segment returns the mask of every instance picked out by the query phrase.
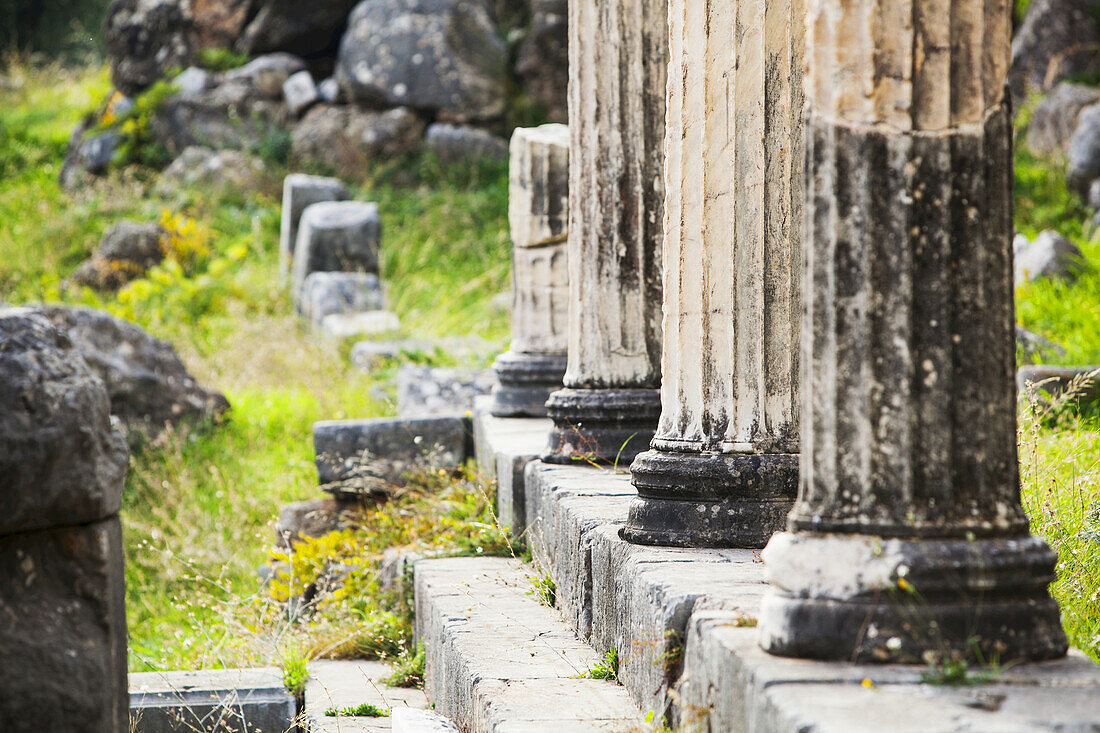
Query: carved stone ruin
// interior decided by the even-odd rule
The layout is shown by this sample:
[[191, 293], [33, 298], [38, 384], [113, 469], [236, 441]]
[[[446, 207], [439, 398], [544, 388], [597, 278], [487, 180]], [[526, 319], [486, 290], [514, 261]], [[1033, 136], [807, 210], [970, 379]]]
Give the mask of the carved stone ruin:
[[494, 365], [499, 384], [493, 391], [492, 414], [499, 416], [545, 416], [545, 404], [551, 392], [561, 388], [566, 366], [569, 291], [566, 244], [568, 220], [569, 164], [569, 131], [565, 125], [549, 124], [536, 128], [517, 128], [512, 136], [510, 158], [509, 220], [513, 246], [513, 287], [512, 342], [509, 350], [497, 358]]
[[800, 493], [785, 533], [775, 535], [763, 554], [772, 585], [759, 616], [760, 642], [768, 652], [789, 656], [876, 662], [920, 662], [928, 653], [943, 659], [958, 655], [1005, 662], [1058, 657], [1067, 651], [1057, 605], [1047, 593], [1057, 555], [1031, 534], [1020, 501], [1016, 438], [1012, 239], [1012, 129], [1004, 83], [1009, 57], [1011, 5], [1003, 0], [963, 0], [948, 8], [932, 0], [882, 0], [857, 6], [841, 0], [815, 0], [808, 8], [805, 223], [803, 258], [805, 303], [802, 339], [802, 467]]
[[804, 5], [794, 2], [670, 0], [670, 54], [665, 181], [663, 402], [660, 423], [650, 451], [637, 457], [631, 471], [640, 497], [633, 503], [623, 537], [635, 543], [692, 546], [761, 547], [782, 528], [798, 488], [798, 376], [799, 256], [801, 229], [801, 75]]
[[668, 58], [666, 0], [610, 0], [600, 3], [569, 3], [570, 82], [569, 87], [570, 147], [569, 260], [570, 307], [568, 365], [563, 388], [552, 395], [546, 406], [554, 424], [545, 461], [563, 463], [583, 460], [626, 464], [650, 444], [660, 413], [661, 295], [660, 249], [663, 227], [663, 165], [665, 92]]

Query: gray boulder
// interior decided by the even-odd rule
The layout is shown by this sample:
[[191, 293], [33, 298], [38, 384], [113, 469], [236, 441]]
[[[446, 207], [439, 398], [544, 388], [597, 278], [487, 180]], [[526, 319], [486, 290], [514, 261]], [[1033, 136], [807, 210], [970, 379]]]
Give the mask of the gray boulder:
[[112, 80], [116, 88], [129, 95], [137, 94], [164, 77], [168, 70], [175, 67], [185, 67], [190, 63], [191, 51], [189, 32], [192, 23], [190, 13], [180, 0], [114, 0], [109, 7], [104, 27], [104, 43], [111, 60]]
[[444, 163], [456, 163], [478, 158], [489, 158], [502, 160], [508, 157], [509, 149], [507, 141], [483, 129], [445, 123], [434, 123], [428, 127], [425, 139], [426, 149], [433, 153]]
[[333, 272], [312, 272], [304, 281], [301, 294], [300, 312], [304, 318], [320, 325], [326, 316], [337, 314], [343, 315], [381, 310], [385, 307], [385, 299], [380, 279], [376, 274]]
[[1017, 286], [1040, 278], [1057, 279], [1074, 278], [1084, 262], [1082, 251], [1073, 242], [1050, 230], [1045, 230], [1038, 235], [1035, 241], [1015, 255], [1015, 282]]
[[1014, 102], [1018, 108], [1029, 91], [1046, 91], [1062, 79], [1100, 69], [1100, 27], [1093, 9], [1093, 0], [1033, 0], [1029, 5], [1024, 19], [1013, 38], [1008, 82]]
[[185, 149], [162, 174], [157, 186], [158, 193], [167, 196], [181, 189], [199, 187], [215, 193], [225, 193], [231, 191], [253, 191], [259, 189], [264, 183], [265, 164], [257, 158], [235, 150], [224, 150], [218, 151], [198, 146], [192, 146]]
[[364, 0], [355, 7], [348, 21], [348, 30], [341, 41], [335, 74], [350, 98], [370, 106], [383, 107], [409, 106], [451, 121], [479, 121], [499, 118], [504, 113], [506, 57], [504, 44], [498, 36], [486, 7], [480, 0]]
[[110, 413], [119, 419], [132, 441], [155, 438], [169, 425], [219, 418], [230, 406], [222, 394], [201, 387], [188, 372], [171, 344], [153, 337], [137, 326], [104, 312], [88, 308], [44, 305], [34, 307], [33, 312], [42, 315], [67, 336], [73, 348], [105, 385], [110, 399]]
[[189, 94], [196, 94], [202, 92], [215, 85], [215, 78], [210, 72], [204, 69], [192, 66], [185, 69], [172, 80], [172, 83], [180, 93]]
[[1100, 101], [1100, 91], [1092, 87], [1062, 81], [1039, 103], [1032, 114], [1027, 133], [1027, 145], [1035, 153], [1045, 155], [1064, 153], [1077, 126], [1078, 118], [1083, 109]]
[[280, 51], [293, 53], [306, 58], [321, 58], [333, 56], [348, 22], [348, 16], [357, 0], [317, 0], [304, 7], [298, 0], [256, 0], [252, 4], [250, 19], [237, 41], [238, 50], [254, 55]]
[[283, 85], [283, 93], [289, 113], [296, 118], [320, 100], [319, 92], [309, 71], [300, 71], [290, 76]]
[[124, 440], [111, 422], [108, 397], [103, 384], [73, 348], [67, 336], [27, 308], [0, 309], [0, 470], [4, 477], [0, 498], [0, 604], [6, 620], [0, 626], [0, 648], [5, 662], [0, 667], [0, 721], [13, 733], [63, 730], [84, 733], [127, 730], [126, 635], [121, 528], [118, 516], [128, 458]]
[[59, 176], [59, 180], [63, 188], [70, 191], [76, 189], [92, 175], [99, 175], [106, 172], [121, 142], [120, 136], [112, 130], [93, 132], [96, 126], [96, 117], [90, 116], [76, 126], [71, 136]]
[[296, 127], [292, 135], [291, 158], [295, 163], [318, 162], [331, 167], [337, 174], [351, 177], [361, 175], [371, 161], [394, 158], [416, 149], [421, 144], [425, 127], [424, 121], [408, 107], [400, 107], [382, 112], [362, 110], [352, 106], [323, 104], [310, 109]]
[[101, 520], [118, 513], [128, 458], [126, 447], [117, 429], [111, 426], [109, 394], [103, 382], [71, 340], [66, 329], [58, 328], [34, 308], [0, 308], [0, 405], [0, 472], [5, 477], [0, 495], [0, 535]]
[[254, 150], [259, 148], [265, 137], [285, 126], [287, 121], [286, 109], [281, 98], [281, 81], [275, 99], [260, 93], [258, 85], [265, 86], [279, 76], [273, 72], [269, 75], [225, 77], [213, 87], [203, 91], [175, 94], [164, 101], [150, 122], [154, 139], [172, 154], [178, 155], [189, 146], [203, 146], [218, 149]]
[[1076, 190], [1082, 195], [1087, 195], [1087, 190], [1092, 181], [1100, 176], [1100, 103], [1084, 108], [1078, 115], [1076, 128], [1070, 138], [1067, 153], [1067, 168], [1066, 175], [1067, 185]]
[[568, 18], [568, 0], [533, 0], [531, 22], [526, 36], [519, 48], [514, 66], [516, 75], [521, 81], [524, 92], [545, 111], [549, 121], [564, 123], [568, 122], [567, 99], [568, 73], [569, 68], [567, 22]]
[[343, 91], [334, 77], [328, 77], [318, 84], [318, 92], [321, 102], [328, 104], [337, 104], [344, 101]]
[[306, 69], [306, 64], [301, 58], [287, 53], [271, 53], [254, 59], [248, 63], [225, 74], [225, 79], [230, 82], [246, 81], [258, 95], [269, 100], [283, 99], [284, 85], [291, 76]]
[[162, 245], [164, 231], [158, 224], [122, 221], [106, 232], [95, 254], [77, 267], [70, 279], [73, 284], [84, 285], [103, 291], [115, 290], [134, 278], [139, 277], [162, 260], [164, 256]]
[[490, 394], [497, 381], [493, 370], [469, 370], [432, 367], [406, 364], [401, 366], [397, 378], [397, 407], [399, 416], [413, 418], [451, 416], [465, 416], [472, 413], [477, 397]]
[[314, 204], [305, 209], [300, 219], [292, 264], [292, 292], [299, 298], [306, 278], [313, 272], [358, 272], [378, 274], [381, 225], [377, 204], [352, 201], [331, 201]]
[[281, 266], [284, 270], [293, 258], [300, 220], [305, 209], [313, 204], [328, 201], [341, 201], [351, 199], [350, 193], [345, 185], [339, 179], [302, 174], [291, 174], [284, 179], [282, 203], [280, 245]]

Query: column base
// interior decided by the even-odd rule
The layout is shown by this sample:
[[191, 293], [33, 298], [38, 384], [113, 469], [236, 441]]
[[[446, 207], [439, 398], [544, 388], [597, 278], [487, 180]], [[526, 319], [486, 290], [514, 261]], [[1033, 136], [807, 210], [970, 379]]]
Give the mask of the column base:
[[639, 493], [630, 508], [627, 524], [620, 532], [622, 539], [635, 544], [689, 547], [763, 548], [774, 533], [782, 531], [797, 494], [799, 475], [799, 456], [795, 454], [692, 453], [651, 450], [638, 456], [631, 467], [634, 483]]
[[542, 460], [549, 463], [564, 464], [591, 462], [626, 467], [640, 453], [647, 450], [654, 435], [661, 411], [660, 392], [656, 389], [639, 388], [629, 389], [587, 389], [565, 388], [553, 393], [546, 404], [548, 415], [555, 421], [549, 437], [549, 448]]
[[498, 357], [493, 365], [499, 383], [492, 391], [493, 401], [490, 414], [500, 417], [545, 417], [547, 413], [546, 403], [551, 393], [562, 388], [562, 381], [567, 367], [567, 356], [563, 354], [543, 355], [519, 353], [508, 351]]
[[759, 619], [760, 645], [774, 655], [863, 663], [920, 663], [929, 661], [928, 654], [942, 660], [960, 658], [998, 664], [1059, 658], [1068, 650], [1057, 603], [1049, 596], [1048, 585], [1053, 579], [1057, 556], [1044, 541], [1031, 536], [972, 540], [962, 539], [900, 540], [864, 535], [777, 533], [763, 553], [773, 587], [763, 600]]

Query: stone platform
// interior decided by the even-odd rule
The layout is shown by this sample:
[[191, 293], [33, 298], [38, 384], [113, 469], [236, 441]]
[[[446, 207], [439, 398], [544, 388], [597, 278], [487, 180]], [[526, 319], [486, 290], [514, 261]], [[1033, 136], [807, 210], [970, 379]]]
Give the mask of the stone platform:
[[453, 558], [418, 561], [415, 566], [417, 638], [426, 645], [425, 691], [436, 712], [455, 720], [468, 733], [492, 733], [615, 731], [638, 729], [644, 721], [623, 687], [614, 682], [584, 676], [603, 657], [577, 638], [556, 611], [538, 602], [532, 582], [533, 567], [506, 558]]
[[[600, 654], [613, 646], [620, 655], [619, 680], [641, 711], [667, 715], [677, 729], [756, 733], [922, 731], [1100, 731], [1100, 668], [1076, 651], [1062, 661], [1011, 667], [984, 684], [954, 688], [922, 683], [922, 667], [839, 664], [788, 659], [767, 655], [756, 645], [756, 614], [768, 584], [758, 552], [750, 550], [694, 550], [633, 546], [618, 537], [635, 491], [626, 472], [581, 465], [557, 466], [525, 460], [524, 481], [511, 486], [509, 502], [523, 501], [527, 534], [539, 569], [548, 572], [557, 585], [557, 606], [576, 635]], [[478, 456], [492, 455], [498, 467], [523, 458], [526, 448], [516, 436], [530, 429], [479, 414], [474, 418]]]

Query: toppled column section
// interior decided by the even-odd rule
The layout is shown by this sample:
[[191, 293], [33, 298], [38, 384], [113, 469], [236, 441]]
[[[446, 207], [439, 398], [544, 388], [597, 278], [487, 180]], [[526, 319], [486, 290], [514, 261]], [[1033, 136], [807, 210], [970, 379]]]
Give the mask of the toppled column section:
[[291, 174], [284, 179], [283, 190], [280, 241], [280, 273], [282, 280], [289, 276], [291, 263], [295, 253], [298, 229], [301, 217], [307, 207], [315, 203], [350, 200], [351, 196], [346, 186], [339, 179], [302, 174]]
[[569, 171], [569, 131], [565, 125], [550, 124], [535, 128], [517, 128], [512, 136], [510, 158], [509, 220], [513, 247], [513, 289], [512, 342], [509, 350], [497, 358], [494, 367], [499, 383], [493, 392], [492, 414], [498, 416], [546, 416], [546, 400], [552, 392], [561, 388], [566, 366], [569, 289], [566, 245], [568, 221]]
[[663, 227], [663, 160], [666, 76], [668, 60], [667, 5], [666, 0], [610, 0], [599, 3], [576, 2], [569, 5], [570, 82], [569, 87], [570, 150], [569, 259], [570, 307], [568, 361], [563, 390], [553, 393], [546, 407], [554, 423], [546, 460], [559, 463], [580, 460], [627, 463], [649, 445], [660, 414], [661, 294], [660, 250]]
[[1057, 557], [1044, 542], [1031, 536], [1020, 501], [1016, 440], [1012, 239], [1012, 128], [1004, 93], [1011, 6], [1001, 0], [963, 0], [947, 10], [934, 0], [882, 0], [856, 5], [840, 0], [811, 0], [807, 28], [806, 231], [803, 238], [804, 308], [802, 343], [802, 465], [800, 493], [785, 533], [774, 536], [763, 554], [773, 587], [760, 613], [761, 645], [780, 655], [863, 661], [918, 662], [927, 655], [1007, 661], [1061, 657], [1067, 649], [1056, 604], [1047, 593]]
[[119, 512], [128, 457], [122, 433], [111, 424], [108, 392], [63, 334], [41, 316], [25, 308], [0, 309], [0, 475], [5, 476], [0, 498], [0, 631], [0, 717], [4, 730], [14, 733], [48, 731], [123, 731], [128, 729], [127, 664], [122, 539]]
[[798, 386], [799, 243], [801, 234], [803, 2], [669, 0], [670, 53], [664, 235], [664, 360], [661, 420], [650, 451], [637, 457], [631, 469], [638, 494], [622, 537], [635, 543], [692, 546], [763, 547], [773, 532], [781, 530], [798, 486]]

